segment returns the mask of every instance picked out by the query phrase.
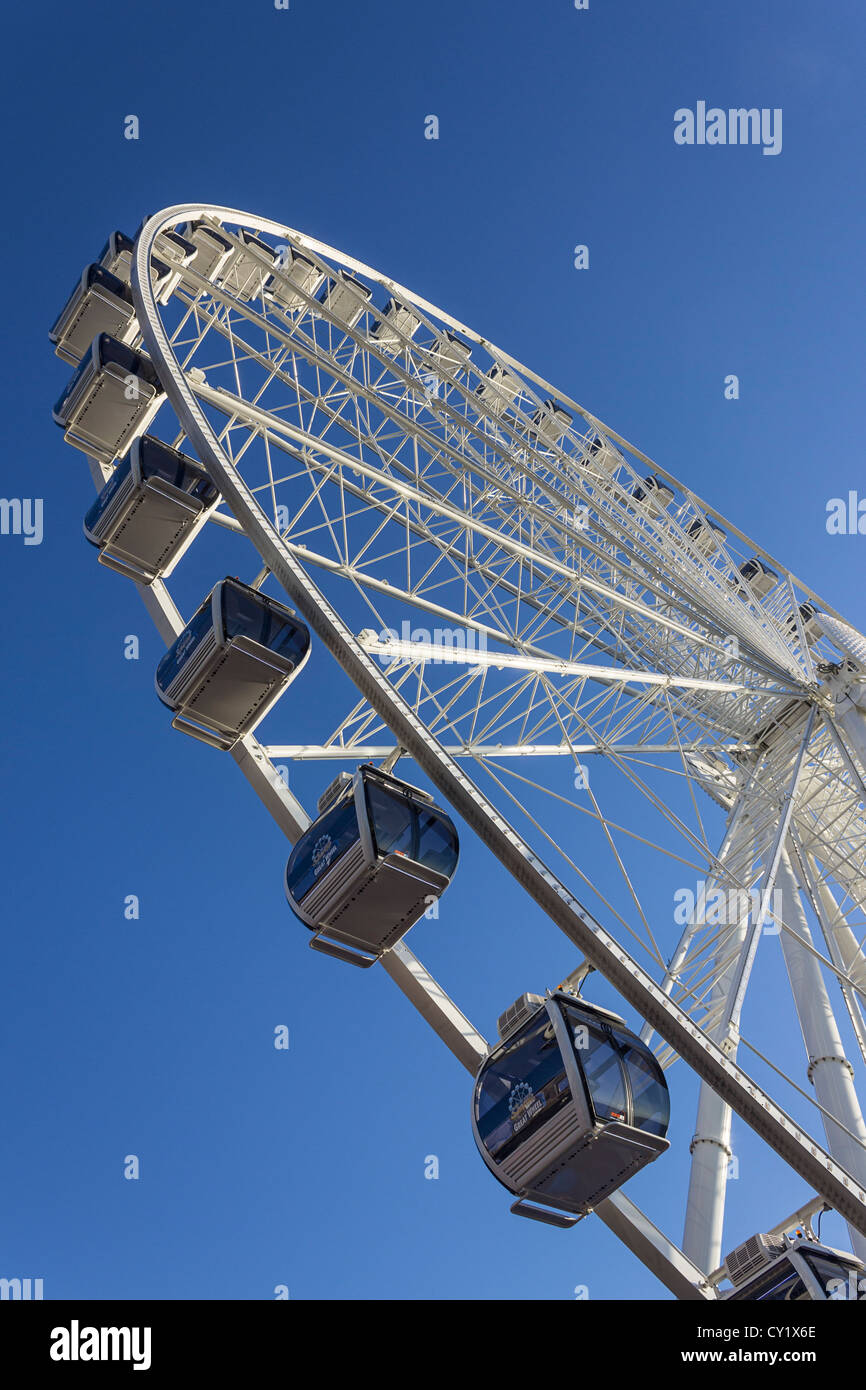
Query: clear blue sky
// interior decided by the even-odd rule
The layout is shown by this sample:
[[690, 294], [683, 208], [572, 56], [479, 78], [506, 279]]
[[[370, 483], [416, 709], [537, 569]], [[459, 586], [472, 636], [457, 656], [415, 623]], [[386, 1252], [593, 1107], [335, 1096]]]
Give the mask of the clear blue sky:
[[[826, 500], [866, 486], [863, 467], [864, 13], [857, 3], [595, 0], [581, 13], [567, 0], [448, 0], [431, 4], [297, 0], [283, 13], [266, 0], [179, 6], [19, 6], [6, 17], [4, 267], [5, 495], [45, 498], [43, 545], [0, 536], [5, 601], [3, 1047], [0, 1275], [44, 1278], [46, 1297], [269, 1298], [284, 1283], [294, 1298], [570, 1298], [584, 1284], [593, 1299], [665, 1296], [662, 1289], [595, 1220], [565, 1235], [508, 1216], [508, 1195], [487, 1173], [470, 1137], [470, 1079], [378, 969], [364, 975], [316, 957], [281, 897], [285, 843], [228, 759], [172, 733], [151, 684], [161, 646], [130, 586], [97, 566], [80, 528], [93, 489], [82, 457], [65, 447], [49, 411], [67, 376], [46, 335], [75, 278], [114, 226], [133, 231], [146, 211], [194, 199], [258, 211], [336, 245], [419, 291], [555, 382], [730, 515], [863, 628], [863, 537], [826, 535]], [[556, 983], [575, 963], [567, 943], [467, 836], [460, 873], [436, 923], [422, 923], [410, 941], [487, 1036], [516, 993]], [[674, 145], [673, 111], [697, 103], [784, 109], [783, 153]], [[742, 1180], [731, 1185], [732, 1244], [798, 1205], [805, 1191], [734, 1121]], [[679, 1239], [696, 1090], [687, 1076], [676, 1082], [673, 1153], [638, 1178], [628, 1192]], [[297, 789], [311, 805], [324, 775], [305, 765]], [[303, 695], [313, 709], [329, 667], [319, 659]], [[795, 1030], [789, 1011], [768, 998], [767, 1026]], [[122, 659], [127, 633], [141, 636], [141, 660]], [[590, 269], [572, 269], [574, 244], [590, 246]], [[273, 1050], [273, 1028], [291, 1028], [289, 1053]], [[123, 1158], [140, 1157], [141, 1181], [124, 1181]], [[140, 896], [140, 921], [124, 921], [123, 898]], [[740, 401], [723, 399], [726, 374], [740, 376]], [[140, 116], [140, 141], [122, 139], [128, 113]], [[425, 1155], [439, 1156], [440, 1180], [424, 1180]], [[422, 138], [429, 113], [440, 116], [440, 140]], [[617, 1004], [602, 981], [593, 997]]]

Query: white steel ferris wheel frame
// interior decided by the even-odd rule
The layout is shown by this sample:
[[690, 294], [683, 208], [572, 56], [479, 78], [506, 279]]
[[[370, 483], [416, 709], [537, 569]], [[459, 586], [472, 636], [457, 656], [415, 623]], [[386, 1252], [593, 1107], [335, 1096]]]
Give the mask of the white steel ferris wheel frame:
[[[849, 718], [844, 739], [821, 694], [796, 604], [792, 605], [799, 659], [780, 650], [772, 666], [774, 695], [796, 692], [801, 716], [775, 732], [761, 755], [764, 779], [774, 785], [762, 804], [755, 779], [744, 787], [719, 785], [709, 773], [699, 784], [730, 812], [729, 831], [716, 863], [746, 855], [760, 817], [766, 849], [761, 911], [754, 921], [736, 923], [735, 942], [695, 945], [705, 924], [693, 919], [659, 985], [575, 897], [462, 768], [457, 758], [466, 750], [440, 741], [376, 659], [376, 645], [357, 637], [310, 576], [300, 551], [271, 522], [202, 408], [214, 393], [185, 373], [161, 318], [149, 268], [159, 234], [198, 217], [247, 228], [365, 277], [490, 353], [545, 393], [577, 411], [665, 480], [683, 486], [560, 392], [460, 323], [361, 263], [269, 219], [215, 206], [180, 205], [149, 218], [138, 235], [132, 266], [133, 293], [142, 336], [180, 424], [234, 516], [222, 522], [243, 531], [319, 641], [333, 655], [370, 708], [470, 827], [552, 920], [633, 1007], [673, 1054], [683, 1058], [703, 1083], [684, 1256], [620, 1191], [598, 1207], [598, 1214], [679, 1297], [715, 1297], [706, 1274], [717, 1266], [731, 1110], [740, 1115], [825, 1202], [841, 1214], [866, 1251], [866, 1163], [850, 1096], [838, 1083], [841, 1046], [826, 1045], [826, 1009], [807, 1002], [821, 986], [820, 963], [828, 960], [813, 947], [804, 922], [785, 934], [786, 962], [817, 1075], [833, 1073], [821, 1096], [825, 1125], [839, 1118], [825, 1150], [736, 1064], [739, 1011], [772, 890], [781, 882], [791, 901], [784, 917], [798, 920], [797, 884], [804, 888], [837, 950], [831, 963], [844, 990], [862, 992], [838, 905], [817, 870], [813, 852], [793, 823], [793, 808], [816, 729], [823, 728], [833, 757], [845, 760], [845, 776], [862, 790], [866, 743], [856, 712]], [[465, 1066], [475, 1072], [488, 1045], [402, 942], [384, 955], [382, 965]], [[304, 757], [303, 746], [266, 750], [250, 735], [233, 749], [234, 758], [289, 839], [295, 840], [311, 821], [270, 760], [280, 753]], [[693, 679], [633, 666], [618, 678], [639, 686], [691, 689], [697, 698], [729, 698], [743, 686], [713, 670]], [[692, 951], [695, 962], [715, 960], [713, 996], [700, 1025], [675, 996]], [[172, 641], [184, 624], [165, 587], [160, 581], [140, 591], [165, 641]], [[687, 630], [678, 611], [658, 608], [651, 617], [675, 642]], [[265, 411], [232, 397], [232, 408], [263, 429], [274, 423]], [[538, 669], [545, 659], [525, 647], [497, 664]], [[640, 620], [645, 605], [618, 591], [615, 602]], [[574, 755], [577, 745], [567, 737], [560, 745], [516, 749]], [[698, 498], [688, 494], [699, 514], [718, 515]], [[572, 663], [603, 681], [607, 669]], [[337, 756], [339, 748], [309, 750], [308, 756]], [[355, 746], [352, 756], [391, 752]], [[409, 643], [404, 658], [418, 658], [418, 644]], [[92, 462], [99, 486], [107, 471]], [[352, 470], [363, 473], [363, 463], [351, 457]], [[821, 605], [846, 633], [841, 618]], [[798, 581], [805, 596], [818, 598]]]

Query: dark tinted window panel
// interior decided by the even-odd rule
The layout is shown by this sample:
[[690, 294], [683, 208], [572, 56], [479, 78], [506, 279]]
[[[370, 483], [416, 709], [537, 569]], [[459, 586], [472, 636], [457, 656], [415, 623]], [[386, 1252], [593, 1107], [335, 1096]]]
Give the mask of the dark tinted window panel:
[[222, 616], [226, 639], [243, 636], [289, 659], [295, 666], [305, 653], [309, 644], [309, 635], [306, 627], [280, 607], [273, 605], [265, 598], [228, 581], [223, 584], [222, 599]]
[[563, 1061], [548, 1012], [544, 1009], [500, 1051], [484, 1071], [476, 1091], [476, 1120], [480, 1136], [491, 1157], [500, 1161], [568, 1101], [570, 1092]]
[[118, 465], [109, 479], [100, 492], [97, 498], [86, 513], [85, 522], [87, 529], [92, 530], [110, 504], [124, 480], [128, 478], [131, 470], [131, 461], [128, 454]]
[[458, 856], [458, 839], [453, 826], [447, 818], [430, 808], [420, 806], [416, 812], [418, 835], [417, 860], [426, 867], [450, 878], [453, 874], [456, 867]]
[[630, 1046], [625, 1049], [624, 1056], [632, 1097], [632, 1124], [649, 1133], [665, 1137], [670, 1117], [670, 1103], [668, 1091], [660, 1068], [654, 1057], [643, 1049]]
[[768, 1274], [739, 1290], [731, 1296], [732, 1301], [809, 1301], [810, 1296], [800, 1275], [786, 1259], [779, 1265], [774, 1267]]
[[413, 859], [417, 858], [417, 825], [413, 806], [407, 797], [374, 781], [367, 781], [365, 787], [367, 802], [376, 850], [380, 855], [401, 854]]
[[198, 497], [207, 505], [216, 500], [218, 493], [216, 488], [204, 471], [192, 463], [179, 452], [154, 439], [145, 437], [141, 443], [140, 461], [142, 478], [159, 477], [191, 495]]
[[172, 682], [191, 653], [212, 626], [212, 603], [209, 597], [192, 618], [187, 626], [166, 653], [157, 667], [156, 680], [160, 689], [164, 691]]
[[290, 858], [287, 870], [287, 888], [296, 902], [301, 902], [321, 877], [360, 838], [354, 799], [336, 807], [318, 820], [297, 844]]

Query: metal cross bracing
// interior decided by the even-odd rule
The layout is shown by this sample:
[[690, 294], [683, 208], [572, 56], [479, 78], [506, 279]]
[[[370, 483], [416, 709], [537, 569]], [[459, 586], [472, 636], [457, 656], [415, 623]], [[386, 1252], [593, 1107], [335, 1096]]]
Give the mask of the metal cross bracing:
[[[133, 283], [142, 330], [179, 421], [174, 443], [188, 439], [224, 493], [212, 533], [251, 541], [256, 583], [280, 583], [357, 691], [338, 724], [303, 743], [290, 723], [284, 742], [245, 740], [234, 755], [291, 839], [305, 820], [272, 766], [280, 757], [361, 760], [404, 747], [486, 844], [655, 1031], [664, 1063], [683, 1057], [715, 1099], [718, 1129], [733, 1108], [859, 1232], [866, 1229], [866, 1180], [860, 1138], [828, 1129], [829, 1152], [738, 1066], [744, 1000], [778, 877], [795, 871], [825, 946], [805, 938], [793, 898], [772, 918], [803, 959], [841, 987], [848, 1021], [863, 1048], [864, 748], [835, 721], [831, 685], [852, 642], [841, 617], [729, 521], [592, 416], [461, 324], [360, 264], [274, 222], [191, 206], [151, 218], [138, 239]], [[218, 284], [187, 270], [168, 305], [157, 307], [146, 271], [160, 231], [200, 215], [259, 267]], [[653, 921], [630, 851], [654, 852], [670, 871], [762, 905], [715, 922], [699, 908], [677, 948], [669, 922]], [[341, 319], [241, 239], [242, 226], [302, 255], [325, 276], [344, 268], [374, 291]], [[403, 945], [382, 962], [463, 1061], [476, 1054], [477, 1035], [433, 984], [423, 990]], [[597, 838], [618, 877], [618, 889], [550, 831], [566, 804]], [[641, 964], [575, 898], [561, 877], [578, 878], [639, 951]], [[758, 1055], [765, 1076], [789, 1088], [799, 1116], [805, 1097], [788, 1074], [791, 1062]], [[549, 769], [592, 759], [590, 784], [576, 795]], [[146, 597], [164, 636], [180, 619], [163, 585]], [[382, 328], [387, 294], [412, 310], [410, 326]], [[724, 1186], [719, 1182], [700, 1219], [720, 1233]], [[753, 555], [762, 559], [767, 580], [759, 593], [741, 570]], [[719, 1264], [703, 1235], [692, 1243], [704, 1271]], [[640, 500], [648, 469], [669, 490]], [[812, 602], [826, 620], [824, 637], [801, 605]], [[551, 425], [550, 399], [575, 417]], [[541, 858], [552, 849], [564, 866], [556, 876]]]

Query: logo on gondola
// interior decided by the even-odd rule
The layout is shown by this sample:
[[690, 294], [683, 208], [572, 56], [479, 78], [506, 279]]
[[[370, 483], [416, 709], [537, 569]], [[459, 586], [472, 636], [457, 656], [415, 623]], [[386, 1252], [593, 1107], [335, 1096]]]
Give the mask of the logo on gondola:
[[325, 834], [316, 841], [312, 855], [312, 864], [314, 875], [318, 876], [329, 864], [334, 855], [336, 848], [329, 834]]
[[516, 1133], [521, 1129], [544, 1107], [545, 1102], [543, 1094], [536, 1096], [531, 1086], [526, 1082], [519, 1082], [512, 1089], [508, 1099], [508, 1108], [512, 1123], [512, 1132]]
[[508, 1100], [508, 1104], [509, 1114], [512, 1116], [534, 1095], [532, 1087], [526, 1082], [519, 1082], [511, 1090]]

